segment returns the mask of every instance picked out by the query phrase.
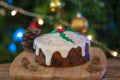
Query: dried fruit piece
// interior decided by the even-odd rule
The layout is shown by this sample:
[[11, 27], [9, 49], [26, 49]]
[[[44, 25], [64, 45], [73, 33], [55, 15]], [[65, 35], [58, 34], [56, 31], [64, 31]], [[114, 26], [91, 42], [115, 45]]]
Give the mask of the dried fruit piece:
[[99, 65], [89, 64], [86, 70], [91, 73], [103, 70], [103, 68]]
[[21, 62], [21, 66], [25, 68], [28, 68], [28, 66], [30, 63], [30, 62], [27, 58], [23, 57], [25, 58], [22, 58]]
[[28, 66], [28, 70], [32, 71], [36, 71], [38, 68], [38, 64], [29, 64]]
[[96, 65], [100, 63], [100, 58], [98, 57], [94, 57], [91, 62], [92, 63]]

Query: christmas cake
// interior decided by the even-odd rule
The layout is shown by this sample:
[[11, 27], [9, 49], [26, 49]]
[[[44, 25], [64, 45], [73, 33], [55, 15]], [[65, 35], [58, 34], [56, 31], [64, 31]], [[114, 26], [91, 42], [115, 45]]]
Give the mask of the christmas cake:
[[35, 58], [36, 62], [43, 66], [56, 67], [71, 67], [80, 65], [86, 63], [88, 60], [89, 62], [89, 51], [90, 41], [84, 36], [79, 34], [79, 33], [68, 30], [59, 31], [62, 29], [58, 30], [55, 30], [50, 33], [46, 34], [43, 35], [36, 38], [35, 38], [33, 46], [34, 46], [35, 52]]
[[16, 80], [40, 80], [79, 80], [88, 79], [95, 80], [99, 80], [103, 77], [106, 70], [107, 63], [106, 58], [103, 52], [100, 48], [93, 47], [89, 47], [90, 45], [90, 41], [84, 36], [78, 33], [70, 28], [66, 28], [66, 29], [62, 27], [55, 29], [51, 32], [47, 34], [41, 35], [40, 36], [40, 31], [42, 30], [32, 27], [31, 27], [27, 29], [25, 34], [24, 35], [22, 45], [25, 50], [16, 57], [12, 63], [9, 70], [10, 77]]

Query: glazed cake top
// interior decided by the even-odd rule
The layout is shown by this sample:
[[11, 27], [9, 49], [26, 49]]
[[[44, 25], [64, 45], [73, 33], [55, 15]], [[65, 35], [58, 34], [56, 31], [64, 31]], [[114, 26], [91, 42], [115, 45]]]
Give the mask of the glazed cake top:
[[39, 50], [41, 49], [43, 53], [45, 56], [45, 60], [47, 65], [50, 65], [51, 63], [52, 55], [55, 53], [53, 52], [59, 51], [62, 57], [65, 58], [68, 56], [69, 51], [73, 48], [81, 47], [82, 51], [82, 56], [85, 56], [85, 47], [86, 43], [88, 43], [90, 47], [90, 42], [86, 37], [75, 32], [69, 31], [65, 31], [61, 33], [51, 33], [45, 34], [36, 38], [35, 37], [34, 44], [34, 49], [36, 50], [35, 53], [37, 55], [39, 55]]

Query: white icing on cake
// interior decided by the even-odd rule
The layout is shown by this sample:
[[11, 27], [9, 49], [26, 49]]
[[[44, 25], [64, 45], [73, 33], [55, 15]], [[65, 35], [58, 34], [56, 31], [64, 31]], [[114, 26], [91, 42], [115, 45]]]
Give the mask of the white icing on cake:
[[39, 50], [41, 49], [43, 53], [45, 56], [46, 61], [46, 65], [50, 65], [51, 64], [52, 54], [53, 56], [54, 52], [59, 51], [62, 57], [65, 58], [68, 56], [69, 51], [73, 48], [77, 48], [78, 46], [82, 48], [82, 56], [85, 56], [85, 45], [87, 42], [90, 46], [90, 41], [84, 36], [76, 33], [74, 32], [68, 31], [63, 32], [65, 33], [67, 37], [68, 37], [72, 40], [73, 40], [74, 43], [73, 43], [62, 38], [59, 33], [53, 33], [45, 34], [39, 37], [35, 38], [34, 43], [34, 47], [36, 50], [36, 55], [39, 55]]

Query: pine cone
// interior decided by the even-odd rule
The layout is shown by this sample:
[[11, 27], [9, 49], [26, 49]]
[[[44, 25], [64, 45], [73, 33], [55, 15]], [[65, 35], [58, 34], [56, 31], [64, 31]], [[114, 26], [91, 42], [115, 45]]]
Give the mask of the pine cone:
[[39, 36], [40, 30], [41, 29], [29, 28], [24, 32], [26, 32], [23, 37], [22, 47], [26, 50], [29, 51], [34, 51], [33, 46], [33, 42], [36, 37]]

